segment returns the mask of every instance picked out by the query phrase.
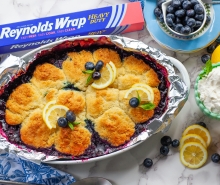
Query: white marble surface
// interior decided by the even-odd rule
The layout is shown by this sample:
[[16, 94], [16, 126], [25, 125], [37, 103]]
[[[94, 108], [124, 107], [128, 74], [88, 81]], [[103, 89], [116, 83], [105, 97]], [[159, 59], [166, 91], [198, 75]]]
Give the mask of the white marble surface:
[[[159, 49], [168, 55], [175, 57], [183, 63], [188, 71], [191, 79], [191, 86], [189, 99], [178, 116], [174, 119], [171, 127], [167, 133], [165, 134], [170, 136], [174, 139], [180, 139], [181, 133], [187, 126], [199, 121], [204, 121], [207, 125], [211, 133], [212, 138], [212, 142], [208, 152], [209, 154], [209, 158], [205, 165], [202, 168], [194, 170], [184, 167], [179, 160], [179, 153], [177, 149], [171, 149], [168, 156], [164, 157], [159, 154], [160, 140], [164, 133], [160, 133], [151, 137], [146, 141], [134, 148], [122, 154], [100, 161], [81, 164], [67, 165], [52, 165], [73, 175], [77, 179], [95, 176], [103, 177], [108, 179], [115, 185], [210, 185], [219, 185], [220, 179], [220, 164], [214, 164], [210, 159], [211, 154], [215, 152], [220, 152], [220, 126], [219, 121], [211, 119], [203, 115], [197, 106], [194, 99], [194, 91], [193, 87], [196, 76], [203, 66], [201, 59], [202, 54], [206, 53], [205, 49], [193, 54], [184, 54], [178, 53], [164, 49], [153, 40], [146, 28], [145, 28], [143, 31], [124, 34], [124, 36], [140, 40], [151, 46]], [[93, 8], [116, 4], [128, 2], [128, 0], [57, 0], [0, 0], [0, 24], [54, 15]], [[146, 157], [153, 158], [154, 164], [149, 170], [142, 166], [143, 161]], [[13, 53], [15, 55], [20, 56], [28, 51]]]

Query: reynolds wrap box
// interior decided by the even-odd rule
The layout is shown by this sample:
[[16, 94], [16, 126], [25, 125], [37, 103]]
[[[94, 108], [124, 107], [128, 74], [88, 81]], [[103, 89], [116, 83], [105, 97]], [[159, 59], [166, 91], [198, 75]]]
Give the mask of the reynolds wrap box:
[[40, 46], [46, 44], [63, 39], [65, 39], [76, 36], [91, 35], [109, 35], [118, 34], [140, 30], [142, 30], [144, 26], [144, 21], [143, 14], [140, 2], [132, 2], [134, 3], [121, 4], [112, 6], [72, 13], [60, 15], [37, 19], [14, 23], [2, 25], [0, 25], [0, 54], [19, 51], [27, 49], [35, 48]]

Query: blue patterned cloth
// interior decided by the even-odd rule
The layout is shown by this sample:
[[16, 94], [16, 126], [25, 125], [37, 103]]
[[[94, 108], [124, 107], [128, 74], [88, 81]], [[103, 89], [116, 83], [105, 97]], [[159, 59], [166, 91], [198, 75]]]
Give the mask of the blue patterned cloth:
[[144, 7], [144, 0], [128, 0], [131, 2], [135, 2], [140, 1], [141, 2], [142, 10]]
[[24, 182], [37, 184], [54, 185], [54, 184], [59, 185], [68, 185], [74, 182], [76, 182], [75, 181], [74, 177], [69, 174], [63, 172], [43, 163], [39, 164], [20, 157], [12, 153], [3, 153], [5, 154], [0, 154], [0, 179], [3, 180], [11, 181]]

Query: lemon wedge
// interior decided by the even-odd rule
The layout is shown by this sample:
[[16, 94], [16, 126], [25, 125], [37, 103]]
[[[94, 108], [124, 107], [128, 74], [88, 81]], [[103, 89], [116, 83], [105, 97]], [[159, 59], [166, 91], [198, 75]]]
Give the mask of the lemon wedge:
[[183, 136], [190, 134], [195, 134], [199, 136], [206, 142], [206, 146], [208, 147], [209, 146], [211, 141], [211, 137], [209, 131], [205, 128], [199, 125], [195, 125], [197, 124], [193, 125], [192, 125], [186, 128], [182, 135]]
[[153, 99], [150, 92], [146, 89], [142, 87], [133, 87], [129, 89], [126, 93], [124, 97], [125, 99], [129, 99], [133, 97], [137, 97], [139, 95], [141, 99], [141, 101], [152, 102], [153, 102]]
[[140, 87], [144, 88], [149, 91], [151, 96], [152, 102], [154, 101], [154, 93], [152, 89], [149, 85], [142, 83], [137, 83], [132, 86], [133, 87]]
[[98, 89], [102, 89], [107, 87], [113, 82], [114, 78], [114, 73], [112, 68], [109, 63], [107, 63], [105, 68], [104, 66], [101, 71], [101, 78], [98, 80], [94, 80], [94, 81], [91, 85], [93, 88]]
[[202, 144], [195, 142], [190, 142], [183, 145], [180, 151], [180, 159], [183, 165], [184, 165], [189, 168], [199, 168], [204, 165], [207, 160], [208, 154], [206, 149]]
[[69, 109], [68, 107], [61, 105], [52, 105], [47, 111], [46, 115], [45, 116], [45, 122], [49, 129], [56, 128], [57, 122], [57, 121], [60, 117], [64, 117], [66, 114], [66, 113]]

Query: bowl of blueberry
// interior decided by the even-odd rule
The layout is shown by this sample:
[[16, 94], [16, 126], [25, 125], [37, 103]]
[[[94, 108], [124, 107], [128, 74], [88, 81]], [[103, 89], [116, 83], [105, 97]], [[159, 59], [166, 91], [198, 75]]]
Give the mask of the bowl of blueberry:
[[193, 36], [198, 34], [204, 27], [207, 21], [207, 15], [206, 10], [201, 0], [170, 0], [164, 1], [166, 0], [160, 0], [161, 3], [160, 6], [155, 8], [154, 12], [155, 16], [159, 18], [160, 22], [164, 23], [166, 27], [173, 35], [182, 39], [191, 39]]

